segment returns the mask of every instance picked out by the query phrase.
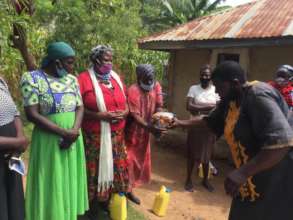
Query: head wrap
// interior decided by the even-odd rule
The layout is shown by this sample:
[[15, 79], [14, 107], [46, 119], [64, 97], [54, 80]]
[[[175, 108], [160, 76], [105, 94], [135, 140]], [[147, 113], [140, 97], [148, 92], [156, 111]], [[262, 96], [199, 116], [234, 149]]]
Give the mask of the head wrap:
[[72, 47], [68, 44], [64, 42], [53, 42], [55, 43], [50, 43], [47, 48], [47, 56], [43, 59], [41, 64], [42, 68], [47, 67], [50, 62], [54, 60], [61, 59], [68, 57], [73, 57], [75, 56], [75, 52]]
[[[154, 78], [155, 72], [154, 67], [152, 65], [148, 64], [141, 64], [136, 67], [136, 72], [139, 86], [143, 89], [143, 90], [148, 91], [152, 90], [155, 84]], [[144, 83], [143, 78], [147, 78], [145, 77], [151, 77], [147, 84], [145, 81]]]
[[96, 47], [92, 48], [91, 52], [89, 58], [90, 56], [90, 61], [94, 64], [96, 63], [96, 59], [100, 58], [104, 53], [109, 51], [109, 52], [113, 53], [113, 48], [112, 50], [111, 46], [103, 45], [97, 45]]
[[148, 76], [153, 76], [155, 75], [155, 71], [154, 67], [150, 64], [140, 64], [136, 67], [136, 71], [137, 77], [138, 79]]
[[277, 73], [280, 72], [286, 72], [290, 74], [290, 76], [293, 76], [293, 67], [290, 65], [282, 65], [278, 68]]

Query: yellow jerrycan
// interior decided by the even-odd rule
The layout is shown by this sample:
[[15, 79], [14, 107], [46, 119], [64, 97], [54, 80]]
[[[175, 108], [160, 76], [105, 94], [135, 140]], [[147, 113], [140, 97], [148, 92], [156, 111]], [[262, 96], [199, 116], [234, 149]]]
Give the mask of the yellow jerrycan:
[[[201, 163], [198, 168], [198, 175], [200, 178], [204, 178], [203, 169], [203, 167]], [[209, 165], [208, 178], [209, 179], [212, 177], [211, 172], [211, 168]]]
[[170, 192], [172, 191], [164, 186], [161, 186], [159, 193], [156, 194], [155, 200], [154, 202], [152, 211], [158, 216], [161, 217], [165, 216], [166, 214], [167, 209], [170, 198]]
[[110, 212], [110, 216], [112, 220], [126, 220], [127, 218], [127, 200], [124, 193], [113, 193], [111, 197], [110, 204], [109, 203]]

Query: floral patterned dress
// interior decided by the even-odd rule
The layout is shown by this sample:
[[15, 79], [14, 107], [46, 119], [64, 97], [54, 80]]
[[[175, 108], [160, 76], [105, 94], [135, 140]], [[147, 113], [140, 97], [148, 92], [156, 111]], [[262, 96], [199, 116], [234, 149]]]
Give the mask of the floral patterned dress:
[[[54, 219], [63, 220], [72, 220], [77, 219], [77, 216], [83, 214], [88, 208], [88, 202], [86, 180], [86, 174], [84, 150], [83, 140], [81, 134], [68, 150], [61, 150], [59, 146], [61, 136], [57, 135], [42, 129], [36, 124], [32, 136], [32, 140], [27, 181], [26, 198], [26, 220], [50, 220]], [[48, 119], [60, 127], [67, 129], [71, 129], [74, 125], [76, 108], [82, 105], [77, 79], [71, 75], [67, 75], [61, 78], [56, 78], [48, 75], [40, 69], [39, 71], [28, 72], [23, 75], [21, 81], [21, 86], [25, 107], [39, 105], [39, 112]]]
[[[125, 120], [109, 124], [111, 127], [111, 135], [113, 158], [114, 179], [112, 189], [105, 192], [98, 192], [98, 186], [99, 168], [101, 129], [100, 120], [85, 117], [82, 124], [82, 128], [85, 141], [85, 146], [87, 166], [89, 198], [90, 201], [97, 199], [101, 201], [107, 200], [112, 192], [125, 192], [129, 190], [129, 180], [128, 169], [127, 154], [124, 137]], [[111, 89], [99, 82], [104, 98], [107, 111], [111, 111], [126, 110], [126, 98], [118, 83], [112, 78], [110, 79], [112, 85]], [[80, 74], [78, 78], [82, 97], [85, 108], [95, 112], [99, 112], [97, 105], [94, 88], [88, 72], [87, 71]]]

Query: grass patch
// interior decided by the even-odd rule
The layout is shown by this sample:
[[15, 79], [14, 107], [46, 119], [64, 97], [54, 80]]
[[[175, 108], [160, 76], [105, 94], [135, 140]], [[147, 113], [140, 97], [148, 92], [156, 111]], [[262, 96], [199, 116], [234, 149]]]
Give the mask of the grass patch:
[[146, 220], [145, 216], [141, 213], [136, 210], [130, 205], [128, 205], [128, 218], [126, 219], [133, 220]]
[[25, 135], [30, 139], [31, 139], [31, 136], [33, 128], [34, 127], [32, 123], [25, 123], [24, 128], [23, 127]]
[[[128, 208], [127, 219], [130, 220], [147, 220], [142, 213], [141, 213], [136, 210], [128, 203]], [[109, 218], [103, 213], [98, 211], [98, 214], [97, 219], [102, 220], [109, 220]]]

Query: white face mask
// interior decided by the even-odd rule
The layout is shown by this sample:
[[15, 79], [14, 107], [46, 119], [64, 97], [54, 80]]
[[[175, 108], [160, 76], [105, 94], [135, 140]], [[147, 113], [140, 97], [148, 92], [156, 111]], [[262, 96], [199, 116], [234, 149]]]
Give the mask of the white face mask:
[[141, 81], [140, 80], [139, 84], [142, 89], [146, 91], [151, 91], [152, 90], [154, 86], [154, 81], [153, 83], [149, 85], [145, 84]]
[[18, 173], [23, 176], [24, 174], [25, 176], [25, 165], [21, 158], [19, 157], [11, 157], [9, 160], [9, 169]]

